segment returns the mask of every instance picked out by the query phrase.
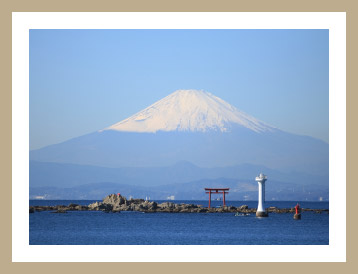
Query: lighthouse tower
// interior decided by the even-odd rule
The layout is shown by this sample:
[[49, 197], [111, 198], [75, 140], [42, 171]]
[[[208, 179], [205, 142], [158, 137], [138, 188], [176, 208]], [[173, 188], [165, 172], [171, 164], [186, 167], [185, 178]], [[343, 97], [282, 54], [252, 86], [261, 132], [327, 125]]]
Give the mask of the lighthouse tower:
[[258, 206], [256, 214], [257, 217], [268, 217], [268, 215], [265, 209], [265, 181], [267, 180], [267, 176], [261, 173], [260, 174], [255, 180], [258, 182], [259, 189], [258, 200]]

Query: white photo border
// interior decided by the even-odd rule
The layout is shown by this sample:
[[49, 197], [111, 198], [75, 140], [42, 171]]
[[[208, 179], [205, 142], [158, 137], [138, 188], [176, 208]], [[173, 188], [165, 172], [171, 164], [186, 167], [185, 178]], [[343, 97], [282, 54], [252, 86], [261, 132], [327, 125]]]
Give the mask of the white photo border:
[[[126, 12], [121, 13], [103, 12], [94, 13], [68, 12], [13, 12], [12, 17], [12, 258], [13, 262], [346, 262], [346, 256], [346, 13], [340, 12], [216, 12]], [[137, 246], [107, 245], [69, 246], [29, 245], [29, 84], [29, 29], [329, 29], [329, 162], [330, 167], [329, 178], [329, 245], [305, 246], [276, 245], [268, 246], [251, 245], [219, 246], [180, 246], [141, 245]]]

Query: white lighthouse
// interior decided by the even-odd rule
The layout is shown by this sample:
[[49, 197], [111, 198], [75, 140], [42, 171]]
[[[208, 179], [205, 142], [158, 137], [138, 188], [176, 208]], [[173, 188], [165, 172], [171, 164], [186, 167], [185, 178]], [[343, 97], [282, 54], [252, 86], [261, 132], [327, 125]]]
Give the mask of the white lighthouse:
[[256, 214], [257, 217], [268, 217], [268, 215], [265, 209], [265, 181], [267, 180], [267, 176], [261, 173], [260, 174], [255, 180], [258, 182], [259, 191], [258, 194], [258, 206]]

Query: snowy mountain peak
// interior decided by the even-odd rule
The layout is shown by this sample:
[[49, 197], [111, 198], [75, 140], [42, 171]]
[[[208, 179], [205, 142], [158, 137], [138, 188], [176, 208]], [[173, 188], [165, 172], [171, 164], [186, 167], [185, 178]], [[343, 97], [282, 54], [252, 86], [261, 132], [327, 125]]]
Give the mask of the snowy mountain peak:
[[143, 110], [126, 119], [119, 122], [103, 130], [111, 130], [131, 132], [146, 132], [169, 131], [198, 131], [205, 132], [210, 130], [214, 130], [223, 132], [230, 131], [231, 126], [239, 125], [257, 132], [270, 131], [274, 128], [237, 109], [223, 100], [207, 92], [199, 90], [178, 90], [160, 100]]

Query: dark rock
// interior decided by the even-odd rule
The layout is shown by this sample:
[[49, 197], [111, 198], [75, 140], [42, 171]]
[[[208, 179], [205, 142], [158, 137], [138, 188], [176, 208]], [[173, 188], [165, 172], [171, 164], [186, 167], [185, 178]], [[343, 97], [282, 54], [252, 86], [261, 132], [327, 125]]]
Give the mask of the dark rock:
[[175, 207], [174, 203], [170, 202], [165, 202], [157, 205], [159, 206], [157, 207], [161, 208], [170, 209], [175, 208]]
[[222, 207], [225, 212], [236, 212], [237, 210], [237, 208], [233, 206], [225, 206], [223, 207]]
[[155, 202], [151, 202], [150, 206], [148, 207], [154, 210], [158, 208], [158, 204]]
[[[206, 208], [201, 205], [189, 204], [176, 204], [172, 202], [166, 202], [159, 204], [153, 201], [146, 201], [143, 199], [132, 199], [128, 200], [123, 196], [115, 194], [111, 194], [104, 198], [102, 202], [96, 202], [89, 205], [88, 206], [75, 204], [72, 203], [67, 206], [63, 205], [53, 206], [29, 206], [29, 212], [32, 213], [38, 211], [45, 211], [43, 210], [56, 211], [52, 213], [65, 213], [69, 210], [76, 210], [80, 211], [85, 210], [91, 210], [107, 212], [134, 211], [138, 211], [148, 213], [160, 212], [175, 213], [221, 213], [238, 212], [246, 214], [256, 213], [257, 209], [255, 208], [249, 208], [248, 205], [243, 205], [237, 208], [233, 206], [225, 206], [218, 208]], [[283, 213], [295, 213], [295, 208], [284, 208], [280, 209], [276, 207], [269, 207], [266, 212], [257, 214], [262, 215], [267, 215], [268, 212], [280, 214]], [[320, 214], [324, 212], [330, 213], [328, 209], [302, 209], [302, 211], [311, 211]]]
[[133, 204], [140, 204], [146, 201], [143, 199], [134, 199], [130, 202]]
[[88, 207], [86, 206], [78, 205], [76, 206], [72, 209], [80, 211], [87, 210], [88, 210]]
[[35, 207], [35, 211], [40, 212], [47, 210], [43, 207]]
[[100, 210], [99, 207], [104, 203], [100, 202], [94, 202], [96, 203], [91, 203], [93, 204], [88, 205], [88, 209], [91, 210], [96, 210], [96, 211]]
[[76, 204], [71, 203], [71, 204], [68, 205], [69, 208], [74, 209], [80, 205]]
[[103, 204], [99, 205], [99, 210], [110, 211], [113, 209], [113, 205], [105, 203], [101, 203]]
[[109, 195], [103, 199], [103, 203], [105, 204], [109, 204], [115, 207], [116, 206], [124, 204], [126, 204], [127, 201], [126, 198], [120, 195], [114, 194], [110, 194], [112, 195]]
[[268, 207], [267, 210], [270, 212], [275, 212], [279, 209], [277, 207], [271, 206], [272, 207]]

